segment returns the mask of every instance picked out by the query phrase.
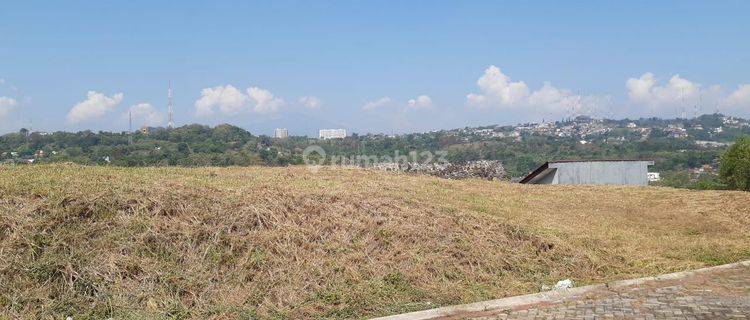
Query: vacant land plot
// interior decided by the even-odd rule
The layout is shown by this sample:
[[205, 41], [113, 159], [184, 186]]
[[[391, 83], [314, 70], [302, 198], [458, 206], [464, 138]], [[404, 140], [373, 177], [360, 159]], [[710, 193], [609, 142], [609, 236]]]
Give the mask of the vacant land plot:
[[537, 186], [481, 181], [453, 181], [430, 177], [341, 169], [324, 169], [314, 174], [303, 168], [115, 168], [56, 165], [0, 167], [0, 314], [12, 318], [135, 318], [364, 318], [533, 292], [543, 285], [568, 277], [581, 284], [639, 277], [750, 259], [750, 193], [627, 187]]

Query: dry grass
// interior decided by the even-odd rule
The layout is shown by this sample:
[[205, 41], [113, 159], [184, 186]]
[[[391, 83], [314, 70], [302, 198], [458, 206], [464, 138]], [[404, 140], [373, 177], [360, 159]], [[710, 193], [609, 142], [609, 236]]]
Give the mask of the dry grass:
[[568, 277], [582, 284], [643, 276], [750, 259], [750, 193], [678, 190], [665, 188], [532, 186], [482, 181], [450, 181], [437, 178], [329, 168], [313, 175], [304, 168], [114, 168], [57, 165], [0, 167], [0, 313], [11, 318], [57, 318], [73, 315], [77, 318], [362, 318], [533, 292], [543, 285]]

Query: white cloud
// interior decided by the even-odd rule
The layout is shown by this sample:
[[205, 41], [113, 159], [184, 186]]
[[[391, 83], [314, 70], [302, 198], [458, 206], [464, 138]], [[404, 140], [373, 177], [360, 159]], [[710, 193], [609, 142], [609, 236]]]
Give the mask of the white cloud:
[[416, 98], [417, 99], [412, 99], [408, 100], [407, 104], [409, 108], [416, 109], [424, 109], [431, 108], [432, 106], [432, 101], [430, 97], [426, 95], [421, 95]]
[[719, 85], [711, 85], [706, 87], [684, 78], [677, 74], [672, 76], [666, 83], [660, 85], [657, 78], [650, 72], [646, 72], [638, 78], [631, 78], [626, 81], [629, 99], [635, 106], [648, 107], [653, 115], [672, 116], [693, 116], [697, 113], [704, 113], [716, 111], [742, 116], [750, 115], [750, 84], [741, 84], [733, 91], [727, 94], [725, 90]]
[[196, 116], [208, 116], [214, 114], [216, 108], [221, 113], [225, 115], [234, 115], [251, 111], [259, 113], [271, 113], [276, 112], [285, 105], [284, 99], [276, 98], [270, 91], [256, 87], [249, 87], [245, 94], [231, 85], [206, 88], [201, 91], [201, 97], [195, 102], [196, 112]]
[[395, 101], [386, 96], [374, 101], [369, 102], [362, 107], [363, 110], [371, 114], [375, 114], [380, 119], [385, 119], [394, 124], [395, 127], [408, 127], [412, 125], [410, 119], [418, 113], [411, 111], [426, 110], [432, 110], [433, 103], [431, 98], [426, 95], [419, 95], [418, 97], [404, 101]]
[[252, 107], [254, 111], [260, 113], [272, 113], [276, 112], [285, 105], [285, 101], [282, 99], [274, 97], [274, 96], [270, 91], [256, 87], [252, 87], [247, 89], [248, 97], [256, 104]]
[[7, 97], [0, 97], [0, 118], [2, 118], [6, 116], [11, 112], [14, 107], [18, 105], [18, 103], [15, 99]]
[[4, 78], [0, 78], [0, 85], [4, 85], [6, 81]]
[[123, 114], [124, 117], [132, 116], [134, 123], [138, 125], [154, 126], [161, 125], [164, 121], [164, 114], [155, 109], [150, 103], [141, 103], [134, 105], [129, 108], [129, 114], [127, 113]]
[[201, 91], [201, 98], [195, 102], [196, 112], [197, 116], [206, 116], [214, 113], [214, 108], [218, 108], [223, 114], [233, 115], [242, 111], [248, 101], [248, 97], [231, 85], [219, 86], [211, 88], [206, 88]]
[[109, 112], [117, 107], [122, 102], [124, 95], [121, 93], [117, 93], [109, 97], [105, 96], [104, 94], [93, 91], [89, 91], [87, 94], [87, 99], [75, 105], [69, 112], [66, 118], [68, 123], [75, 124], [101, 118]]
[[315, 110], [319, 109], [322, 105], [322, 101], [318, 98], [314, 96], [303, 96], [298, 99], [298, 104], [308, 109]]
[[554, 105], [556, 106], [561, 104], [565, 105], [580, 100], [580, 97], [572, 94], [569, 90], [559, 89], [553, 86], [549, 82], [545, 82], [542, 88], [534, 92], [529, 96], [528, 100], [531, 105]]
[[528, 104], [540, 108], [545, 112], [565, 111], [571, 114], [580, 114], [583, 107], [581, 104], [583, 99], [581, 96], [572, 94], [569, 90], [559, 89], [553, 86], [549, 83], [545, 82], [542, 88], [532, 93], [528, 98]]
[[365, 104], [362, 108], [364, 110], [369, 111], [392, 105], [392, 101], [391, 98], [386, 96], [379, 99], [378, 100], [369, 102]]
[[530, 107], [543, 114], [575, 116], [580, 115], [594, 115], [601, 116], [600, 112], [606, 111], [602, 110], [613, 103], [610, 95], [585, 95], [574, 94], [569, 90], [556, 88], [546, 81], [541, 88], [530, 95], [527, 102]]
[[745, 107], [750, 109], [750, 84], [740, 84], [737, 89], [724, 99], [723, 98], [722, 105], [732, 107]]
[[12, 107], [17, 105], [17, 101], [15, 99], [7, 97], [0, 97], [0, 107]]
[[507, 111], [523, 112], [530, 115], [555, 116], [567, 115], [572, 116], [580, 114], [592, 114], [601, 108], [602, 104], [609, 102], [610, 96], [596, 96], [592, 95], [586, 96], [574, 94], [569, 90], [557, 88], [547, 81], [540, 89], [532, 92], [523, 81], [513, 81], [497, 67], [493, 65], [487, 68], [477, 82], [480, 93], [471, 93], [466, 95], [467, 105], [483, 108], [495, 108]]
[[653, 108], [673, 107], [687, 103], [693, 103], [698, 100], [702, 92], [700, 84], [694, 83], [677, 75], [672, 76], [668, 82], [664, 85], [657, 85], [658, 81], [652, 73], [648, 72], [642, 75], [638, 78], [631, 78], [626, 81], [626, 86], [628, 90], [628, 95], [631, 101], [639, 104], [649, 106]]
[[639, 78], [629, 78], [626, 82], [626, 86], [628, 90], [628, 95], [631, 100], [638, 101], [646, 101], [650, 98], [652, 89], [655, 85], [656, 81], [652, 73], [645, 73]]
[[469, 104], [482, 107], [493, 106], [515, 106], [521, 103], [529, 94], [529, 90], [526, 84], [522, 81], [516, 82], [512, 82], [509, 77], [502, 73], [498, 67], [492, 65], [486, 69], [482, 77], [479, 78], [476, 83], [481, 93], [471, 93], [467, 95], [467, 100]]

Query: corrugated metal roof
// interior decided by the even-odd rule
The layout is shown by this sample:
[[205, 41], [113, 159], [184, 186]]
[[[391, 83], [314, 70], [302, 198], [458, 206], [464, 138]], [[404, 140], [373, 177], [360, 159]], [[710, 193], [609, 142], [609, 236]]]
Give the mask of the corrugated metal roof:
[[569, 160], [565, 159], [567, 160], [562, 160], [550, 161], [546, 163], [558, 163], [579, 162], [619, 162], [638, 161], [651, 161], [651, 160], [629, 159], [598, 159], [576, 160], [572, 160], [574, 159]]
[[520, 181], [518, 182], [521, 183], [526, 183], [533, 179], [536, 176], [548, 168], [549, 162], [545, 162], [545, 163], [530, 173]]

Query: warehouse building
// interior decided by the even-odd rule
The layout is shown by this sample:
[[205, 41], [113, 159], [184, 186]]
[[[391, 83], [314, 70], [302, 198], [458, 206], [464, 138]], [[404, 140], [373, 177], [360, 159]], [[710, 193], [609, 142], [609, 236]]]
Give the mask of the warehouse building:
[[559, 161], [547, 162], [532, 172], [520, 181], [520, 183], [531, 184], [550, 184], [573, 185], [629, 185], [644, 186], [648, 185], [648, 166], [654, 164], [653, 161], [635, 160], [565, 160]]

